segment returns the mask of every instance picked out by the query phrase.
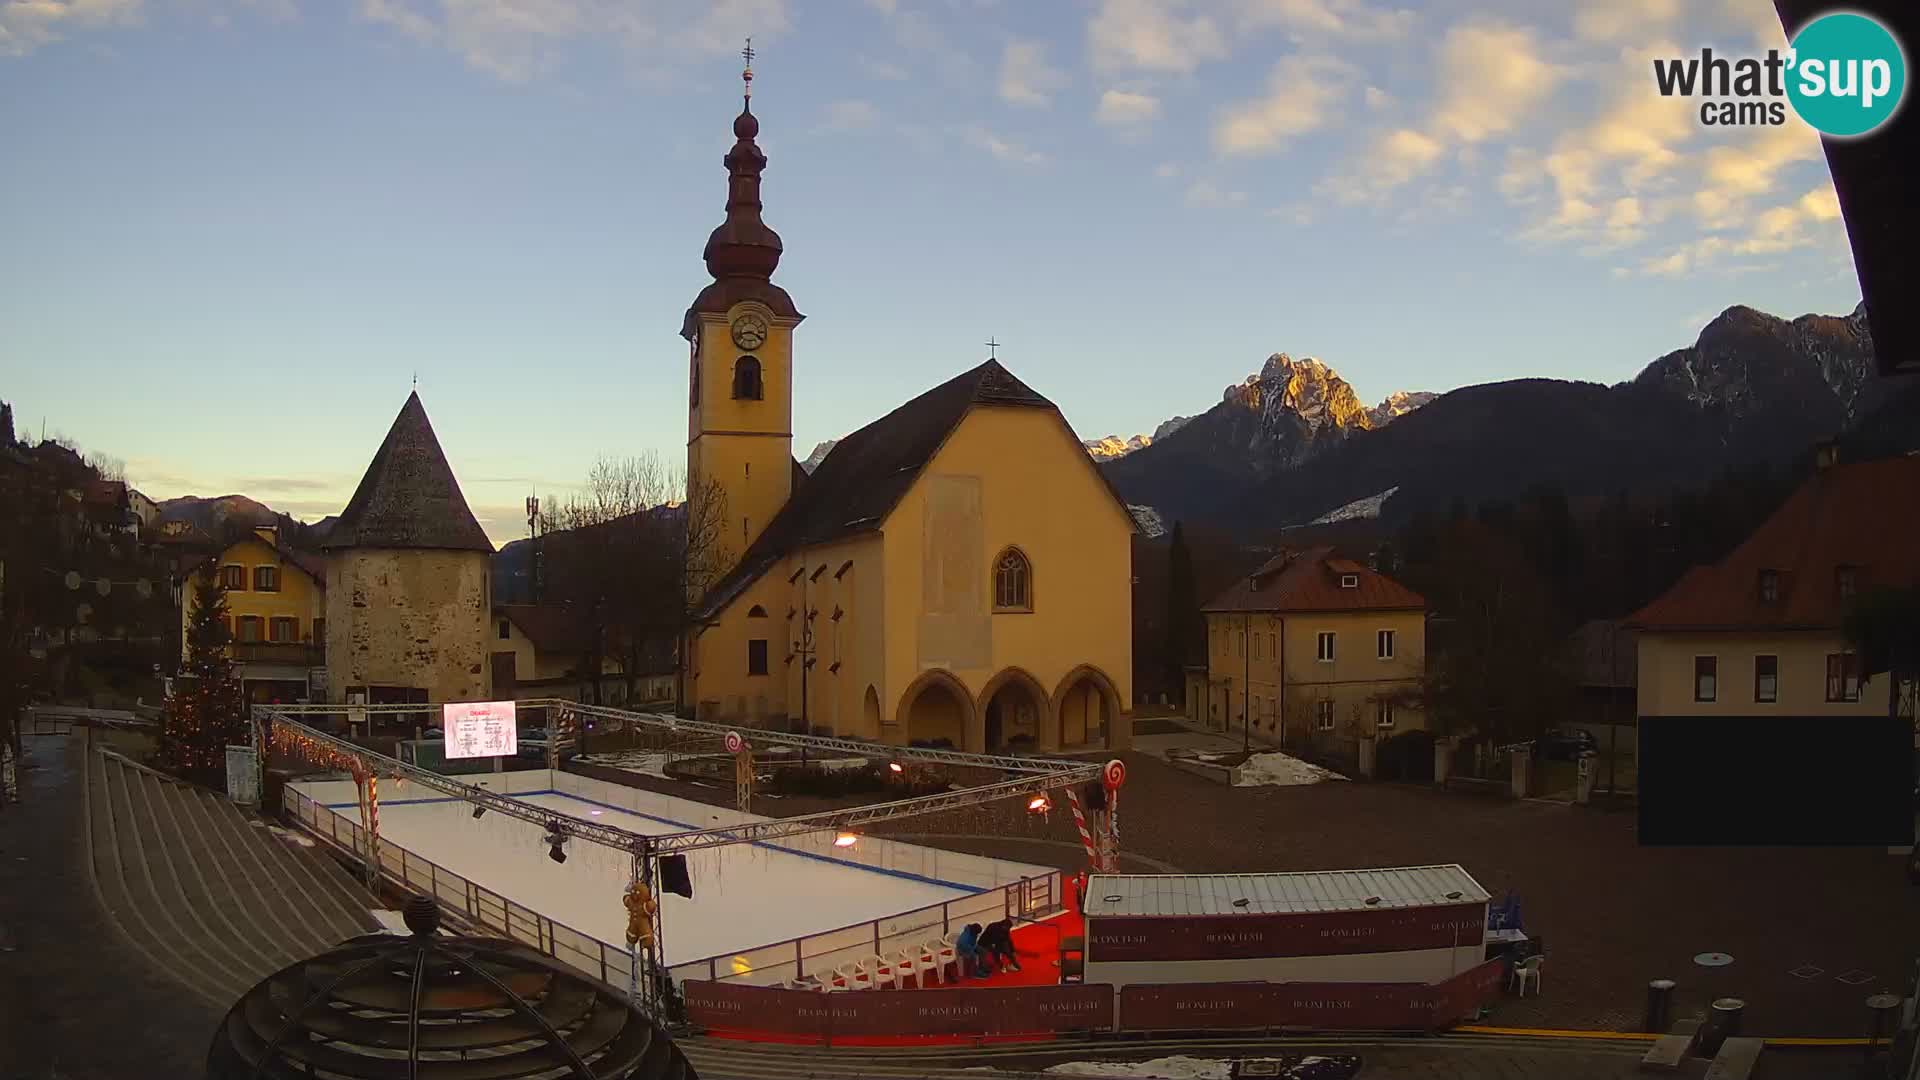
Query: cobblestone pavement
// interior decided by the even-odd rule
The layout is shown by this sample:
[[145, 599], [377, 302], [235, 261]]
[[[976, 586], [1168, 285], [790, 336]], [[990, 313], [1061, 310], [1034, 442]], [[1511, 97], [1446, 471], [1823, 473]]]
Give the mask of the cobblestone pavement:
[[[1172, 768], [1150, 754], [1128, 753], [1129, 775], [1120, 803], [1122, 848], [1194, 872], [1315, 870], [1460, 862], [1492, 893], [1519, 892], [1527, 929], [1545, 941], [1542, 996], [1501, 1001], [1490, 1022], [1504, 1026], [1631, 1031], [1639, 1027], [1649, 979], [1676, 979], [1675, 1016], [1703, 1015], [1710, 1000], [1729, 995], [1747, 1000], [1746, 1030], [1771, 1036], [1864, 1036], [1868, 995], [1903, 992], [1920, 943], [1920, 892], [1906, 882], [1904, 860], [1877, 848], [1643, 848], [1636, 845], [1634, 814], [1558, 803], [1504, 801], [1405, 785], [1331, 782], [1305, 787], [1229, 788]], [[916, 842], [1064, 867], [1079, 865], [1069, 849], [1023, 840], [1075, 841], [1070, 816], [1060, 812], [1043, 821], [1014, 806], [972, 808], [891, 823], [875, 831], [916, 834]], [[628, 776], [619, 779], [649, 788], [727, 805], [732, 791]], [[785, 817], [834, 805], [821, 800], [785, 799], [756, 804], [757, 811]], [[1707, 951], [1731, 954], [1736, 962], [1719, 970], [1696, 966], [1692, 958]]]
[[20, 803], [0, 809], [0, 935], [14, 950], [0, 954], [0, 1079], [121, 1080], [133, 1077], [197, 1077], [203, 1074], [205, 1049], [221, 1014], [171, 978], [150, 966], [108, 922], [90, 883], [83, 818], [81, 754], [78, 737], [28, 736]]

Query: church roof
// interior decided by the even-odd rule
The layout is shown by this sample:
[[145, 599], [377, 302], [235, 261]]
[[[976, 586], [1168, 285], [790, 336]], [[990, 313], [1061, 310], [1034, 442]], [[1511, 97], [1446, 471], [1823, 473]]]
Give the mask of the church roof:
[[[839, 441], [810, 475], [799, 476], [792, 496], [729, 573], [711, 589], [698, 615], [703, 618], [716, 614], [783, 557], [795, 550], [878, 529], [968, 411], [975, 405], [1030, 407], [1059, 413], [1054, 404], [991, 359], [927, 391]], [[1112, 493], [1124, 513], [1126, 504]]]
[[493, 553], [493, 546], [471, 512], [447, 462], [416, 391], [410, 395], [373, 458], [356, 491], [325, 540], [326, 549], [355, 548], [445, 549]]

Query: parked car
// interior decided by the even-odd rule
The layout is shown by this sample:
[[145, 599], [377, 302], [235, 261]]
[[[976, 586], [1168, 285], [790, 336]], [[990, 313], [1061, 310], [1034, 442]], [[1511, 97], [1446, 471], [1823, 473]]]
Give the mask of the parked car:
[[1543, 760], [1577, 760], [1584, 752], [1598, 753], [1600, 748], [1596, 739], [1587, 730], [1574, 728], [1552, 729], [1542, 735], [1535, 741], [1535, 756]]

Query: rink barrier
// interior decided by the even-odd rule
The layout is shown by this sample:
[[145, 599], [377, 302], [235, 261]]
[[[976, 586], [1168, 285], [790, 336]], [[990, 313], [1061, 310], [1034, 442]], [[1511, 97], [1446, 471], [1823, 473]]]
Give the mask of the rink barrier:
[[[860, 846], [874, 848], [861, 859], [835, 859], [806, 849], [803, 836], [772, 844], [796, 854], [843, 862], [868, 870], [901, 872], [905, 863], [954, 875], [942, 884], [979, 891], [926, 907], [764, 945], [684, 962], [668, 969], [676, 982], [700, 978], [742, 985], [776, 985], [811, 974], [827, 975], [843, 964], [914, 947], [958, 931], [970, 922], [989, 923], [1004, 918], [1035, 922], [1065, 909], [1060, 871], [867, 837]], [[605, 981], [624, 984], [632, 965], [628, 950], [546, 917], [384, 837], [379, 845], [381, 876], [401, 887], [437, 897], [444, 908], [478, 928], [512, 938]], [[303, 781], [283, 787], [283, 806], [291, 817], [365, 865], [365, 830], [349, 816], [356, 788], [352, 780]], [[541, 769], [489, 775], [488, 789], [504, 794], [527, 795], [554, 790], [546, 786], [570, 775]], [[754, 819], [724, 808], [710, 808], [721, 825]], [[636, 799], [603, 804], [647, 817]], [[389, 805], [418, 800], [403, 797], [382, 800]], [[328, 804], [341, 800], [347, 811]], [[993, 880], [1028, 870], [1009, 880]]]
[[[478, 931], [508, 937], [598, 979], [616, 985], [626, 984], [631, 968], [631, 955], [625, 947], [609, 944], [516, 903], [391, 841], [382, 840], [380, 847], [381, 878], [408, 890], [437, 898], [443, 911]], [[283, 809], [311, 833], [365, 864], [365, 833], [362, 827], [340, 812], [317, 802], [289, 785], [283, 788]]]
[[793, 990], [696, 980], [683, 984], [688, 1020], [697, 1030], [819, 1039], [918, 1036], [991, 1036], [1089, 1033], [1341, 1031], [1437, 1032], [1470, 1019], [1499, 995], [1504, 964], [1494, 959], [1438, 984], [1282, 983], [1246, 982], [1111, 985], [1105, 984], [844, 991]]

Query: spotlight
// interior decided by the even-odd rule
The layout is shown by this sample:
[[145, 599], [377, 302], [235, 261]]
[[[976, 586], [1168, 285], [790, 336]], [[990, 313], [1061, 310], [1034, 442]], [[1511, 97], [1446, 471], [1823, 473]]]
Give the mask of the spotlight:
[[835, 847], [842, 848], [850, 848], [856, 844], [858, 837], [853, 832], [839, 832], [833, 843]]
[[1045, 814], [1051, 809], [1051, 803], [1047, 796], [1043, 794], [1032, 797], [1027, 804], [1027, 809], [1030, 813]]
[[477, 821], [486, 812], [486, 808], [482, 805], [476, 804], [472, 811], [471, 817]]
[[552, 839], [548, 856], [551, 860], [559, 864], [564, 864], [567, 859], [567, 855], [562, 846], [563, 840], [557, 839]]
[[901, 774], [905, 771], [903, 765], [896, 761], [888, 762], [888, 769], [895, 774]]

